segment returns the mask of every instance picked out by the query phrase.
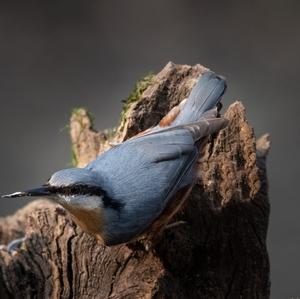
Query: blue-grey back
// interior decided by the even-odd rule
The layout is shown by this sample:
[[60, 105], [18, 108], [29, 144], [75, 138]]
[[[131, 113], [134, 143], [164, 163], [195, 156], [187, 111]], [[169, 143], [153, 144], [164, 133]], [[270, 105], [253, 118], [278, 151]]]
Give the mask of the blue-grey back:
[[197, 82], [193, 88], [188, 98], [179, 115], [175, 120], [172, 125], [174, 126], [196, 122], [198, 121], [205, 112], [212, 109], [217, 105], [225, 91], [227, 87], [225, 79], [215, 74], [214, 72], [208, 71], [203, 74]]
[[[194, 145], [194, 141], [191, 134], [183, 133], [183, 130], [175, 130], [175, 131], [152, 135], [123, 143], [108, 151], [87, 166], [88, 169], [98, 174], [100, 184], [108, 196], [123, 204], [122, 211], [120, 212], [112, 210], [108, 211], [111, 233], [117, 235], [124, 234], [125, 239], [128, 233], [134, 235], [141, 232], [157, 217], [161, 214], [169, 200], [176, 191], [186, 185], [191, 184], [192, 177], [190, 175], [188, 180], [185, 180], [185, 174], [191, 167], [197, 157], [198, 149]], [[120, 216], [123, 220], [119, 221]], [[122, 223], [122, 227], [118, 226]], [[124, 225], [128, 226], [126, 229]]]
[[147, 134], [130, 139], [104, 153], [86, 167], [96, 175], [100, 186], [105, 191], [107, 196], [120, 203], [123, 207], [118, 210], [111, 208], [105, 209], [104, 220], [109, 244], [124, 242], [143, 232], [163, 212], [169, 201], [177, 191], [187, 185], [192, 185], [194, 165], [198, 157], [198, 141], [202, 138], [223, 128], [226, 123], [224, 119], [215, 119], [216, 110], [206, 113], [210, 109], [215, 107], [225, 90], [226, 86], [225, 81], [212, 72], [206, 72], [197, 82], [183, 108], [173, 123], [168, 127], [164, 128], [156, 127]]

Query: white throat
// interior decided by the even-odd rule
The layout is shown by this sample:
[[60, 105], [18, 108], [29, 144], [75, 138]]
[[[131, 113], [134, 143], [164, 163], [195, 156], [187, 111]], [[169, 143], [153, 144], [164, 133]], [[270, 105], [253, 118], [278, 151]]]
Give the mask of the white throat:
[[59, 195], [58, 198], [58, 202], [64, 206], [65, 205], [72, 205], [73, 208], [78, 208], [91, 209], [102, 208], [103, 204], [102, 200], [103, 196], [91, 195], [84, 195], [81, 194], [77, 195]]

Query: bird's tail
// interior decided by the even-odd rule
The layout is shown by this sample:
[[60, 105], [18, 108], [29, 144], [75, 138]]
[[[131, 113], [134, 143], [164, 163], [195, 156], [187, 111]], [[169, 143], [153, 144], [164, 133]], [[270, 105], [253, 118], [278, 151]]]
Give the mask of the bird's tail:
[[214, 108], [219, 102], [226, 89], [226, 83], [225, 79], [217, 75], [211, 71], [206, 71], [200, 78], [196, 84], [193, 88], [189, 96], [184, 104], [180, 106], [180, 110], [177, 116], [174, 120], [170, 125], [173, 126], [182, 125], [196, 122], [208, 111]]

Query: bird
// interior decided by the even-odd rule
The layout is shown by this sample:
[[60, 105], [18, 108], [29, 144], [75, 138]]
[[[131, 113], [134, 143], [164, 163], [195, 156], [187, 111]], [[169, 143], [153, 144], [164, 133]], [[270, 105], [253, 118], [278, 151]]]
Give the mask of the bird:
[[226, 118], [220, 116], [218, 106], [227, 87], [226, 79], [209, 70], [199, 76], [188, 97], [166, 115], [156, 126], [113, 147], [102, 154], [83, 168], [70, 168], [56, 171], [47, 182], [38, 188], [17, 192], [2, 196], [12, 198], [25, 196], [34, 197], [44, 197], [59, 204], [68, 211], [75, 223], [106, 246], [112, 246], [130, 242], [151, 231], [153, 235], [159, 234], [181, 207], [186, 200], [195, 182], [197, 174], [197, 162], [201, 154], [201, 149], [206, 142], [207, 137], [225, 128], [228, 122]]

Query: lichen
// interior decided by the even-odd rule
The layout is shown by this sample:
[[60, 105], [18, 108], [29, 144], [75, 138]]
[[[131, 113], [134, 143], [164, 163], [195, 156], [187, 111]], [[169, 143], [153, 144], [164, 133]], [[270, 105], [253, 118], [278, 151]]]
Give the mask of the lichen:
[[148, 73], [145, 77], [138, 81], [136, 83], [132, 91], [126, 99], [122, 100], [123, 104], [123, 106], [121, 114], [121, 122], [122, 124], [125, 119], [126, 113], [132, 104], [140, 100], [142, 94], [149, 86], [152, 83], [155, 76], [153, 73]]
[[[129, 109], [133, 103], [138, 102], [141, 98], [142, 93], [148, 88], [151, 83], [152, 85], [155, 75], [152, 73], [148, 73], [145, 77], [138, 81], [136, 83], [132, 91], [126, 99], [122, 100], [123, 104], [121, 115], [120, 123], [123, 124], [125, 120], [126, 114]], [[75, 119], [79, 123], [82, 130], [84, 129], [85, 125], [82, 121], [83, 117], [86, 116], [90, 119], [91, 128], [93, 127], [94, 115], [88, 111], [88, 109], [81, 107], [74, 107], [71, 112], [71, 119]], [[70, 165], [73, 167], [77, 166], [79, 161], [78, 161], [76, 145], [78, 143], [73, 141], [71, 149], [71, 160]], [[112, 140], [116, 136], [118, 132], [118, 128], [111, 128], [113, 129], [108, 129], [103, 132], [108, 140]], [[70, 127], [67, 128], [70, 129]]]
[[91, 127], [93, 127], [94, 121], [95, 118], [93, 113], [90, 112], [87, 108], [83, 107], [74, 107], [71, 111], [71, 117], [75, 116], [80, 123], [83, 116], [87, 116], [89, 118], [91, 125]]
[[103, 130], [103, 132], [108, 140], [111, 140], [112, 139], [117, 135], [118, 129], [117, 127], [113, 127], [115, 128], [111, 128]]
[[78, 164], [78, 159], [76, 154], [75, 151], [74, 145], [72, 145], [71, 150], [71, 159], [70, 166], [72, 167], [76, 167]]
[[[87, 116], [89, 120], [91, 128], [92, 126], [93, 128], [94, 115], [90, 112], [89, 112], [87, 108], [81, 107], [74, 107], [71, 111], [71, 120], [72, 118], [76, 118], [76, 119], [80, 125], [80, 128], [81, 132], [79, 133], [79, 137], [85, 126], [82, 120], [83, 120], [83, 117]], [[76, 152], [76, 145], [78, 142], [76, 141], [75, 143], [73, 140], [73, 143], [71, 147], [71, 161], [68, 166], [75, 167], [78, 165], [78, 158]], [[70, 130], [71, 128], [69, 124], [67, 128]]]

